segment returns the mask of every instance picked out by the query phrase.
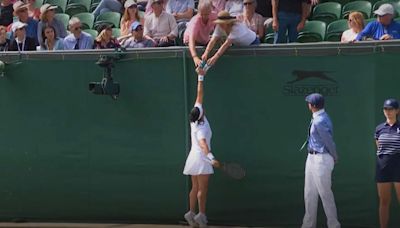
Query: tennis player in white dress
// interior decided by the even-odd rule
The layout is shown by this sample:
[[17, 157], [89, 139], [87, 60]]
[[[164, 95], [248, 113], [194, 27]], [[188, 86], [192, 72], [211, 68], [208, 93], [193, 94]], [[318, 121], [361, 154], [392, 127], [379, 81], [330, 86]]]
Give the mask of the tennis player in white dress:
[[[190, 211], [184, 215], [185, 220], [192, 226], [207, 227], [206, 204], [208, 185], [210, 175], [214, 173], [213, 166], [218, 167], [220, 165], [211, 152], [210, 141], [211, 143], [212, 132], [208, 121], [204, 113], [204, 110], [202, 106], [203, 102], [203, 82], [205, 73], [202, 68], [197, 68], [196, 70], [198, 74], [197, 98], [194, 107], [191, 111], [189, 116], [191, 129], [191, 150], [187, 158], [183, 173], [183, 174], [191, 176], [192, 184], [192, 188], [189, 195], [190, 207]], [[199, 206], [199, 212], [196, 216], [196, 206], [197, 202]]]

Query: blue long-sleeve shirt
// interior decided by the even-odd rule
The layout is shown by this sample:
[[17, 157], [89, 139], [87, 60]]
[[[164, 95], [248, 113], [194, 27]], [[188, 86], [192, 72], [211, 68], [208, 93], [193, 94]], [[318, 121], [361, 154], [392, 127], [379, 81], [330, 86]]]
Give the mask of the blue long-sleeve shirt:
[[327, 113], [322, 109], [317, 112], [313, 113], [313, 119], [312, 123], [310, 127], [310, 133], [308, 141], [308, 150], [315, 151], [321, 153], [329, 153], [337, 161], [338, 157], [336, 150], [336, 146], [333, 140], [333, 126], [331, 121]]
[[380, 40], [380, 39], [383, 35], [387, 34], [393, 37], [393, 39], [400, 39], [400, 24], [394, 21], [392, 21], [387, 27], [383, 26], [380, 22], [376, 21], [371, 21], [373, 22], [368, 23], [366, 27], [357, 35], [356, 40], [359, 41], [363, 40], [363, 38], [371, 38], [375, 40]]

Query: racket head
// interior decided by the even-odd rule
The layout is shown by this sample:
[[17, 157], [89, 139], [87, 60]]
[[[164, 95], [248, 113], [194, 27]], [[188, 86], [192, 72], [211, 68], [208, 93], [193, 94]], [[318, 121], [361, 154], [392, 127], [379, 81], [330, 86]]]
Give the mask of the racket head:
[[235, 179], [239, 180], [244, 178], [246, 174], [246, 172], [244, 168], [237, 163], [233, 163], [223, 162], [221, 165], [221, 169], [225, 174], [234, 179]]

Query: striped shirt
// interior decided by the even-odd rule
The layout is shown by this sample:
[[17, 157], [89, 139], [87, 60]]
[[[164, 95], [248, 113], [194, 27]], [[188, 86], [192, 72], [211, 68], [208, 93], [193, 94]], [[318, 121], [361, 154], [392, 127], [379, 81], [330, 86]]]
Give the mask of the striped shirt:
[[381, 124], [376, 127], [375, 138], [378, 142], [378, 146], [377, 155], [388, 154], [400, 154], [400, 122], [398, 121], [392, 126], [391, 126], [387, 123], [386, 122]]

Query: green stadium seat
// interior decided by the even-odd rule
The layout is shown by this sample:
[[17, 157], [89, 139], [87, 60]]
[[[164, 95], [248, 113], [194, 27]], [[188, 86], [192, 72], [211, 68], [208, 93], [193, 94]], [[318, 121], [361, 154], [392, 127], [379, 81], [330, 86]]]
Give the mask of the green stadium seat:
[[89, 34], [95, 39], [98, 35], [98, 31], [91, 29], [84, 29], [83, 31]]
[[91, 13], [85, 12], [87, 13], [80, 13], [73, 16], [79, 18], [82, 24], [82, 29], [91, 29], [93, 27], [94, 21], [94, 15]]
[[343, 6], [342, 11], [342, 18], [346, 18], [347, 19], [350, 13], [356, 11], [363, 13], [365, 19], [370, 18], [371, 14], [372, 6], [370, 2], [366, 1], [352, 1], [354, 2], [350, 2]]
[[60, 13], [59, 14], [55, 14], [55, 18], [59, 21], [62, 22], [66, 29], [68, 29], [68, 27], [70, 16], [68, 14]]
[[115, 28], [119, 28], [121, 16], [120, 13], [114, 12], [106, 12], [101, 14], [97, 17], [94, 25], [93, 28], [97, 30], [101, 25], [106, 24], [111, 25]]
[[312, 20], [317, 20], [325, 22], [327, 24], [331, 23], [331, 22], [339, 19], [341, 15], [341, 4], [336, 2], [325, 2], [327, 3], [322, 3], [317, 5], [314, 7], [313, 12]]
[[33, 5], [35, 8], [39, 8], [44, 4], [44, 0], [35, 0]]
[[264, 37], [263, 43], [273, 44], [274, 43], [274, 39], [275, 33], [272, 28], [272, 25], [270, 26], [269, 27], [265, 29], [266, 33]]
[[70, 14], [68, 15], [72, 16], [76, 14], [85, 12], [89, 12], [90, 7], [91, 3], [91, 0], [69, 0], [65, 13]]
[[299, 32], [298, 38], [298, 42], [302, 43], [317, 42], [324, 41], [325, 37], [326, 29], [326, 23], [321, 21], [307, 21], [304, 28], [301, 32]]
[[49, 4], [58, 6], [57, 10], [56, 8], [56, 13], [64, 13], [65, 11], [68, 0], [46, 0], [45, 3], [49, 3]]
[[349, 29], [347, 20], [346, 19], [342, 19], [330, 23], [327, 27], [326, 35], [325, 40], [328, 41], [334, 41], [336, 42], [341, 40], [342, 33], [348, 29]]
[[112, 31], [113, 37], [120, 37], [121, 36], [121, 32], [119, 28], [113, 28]]

